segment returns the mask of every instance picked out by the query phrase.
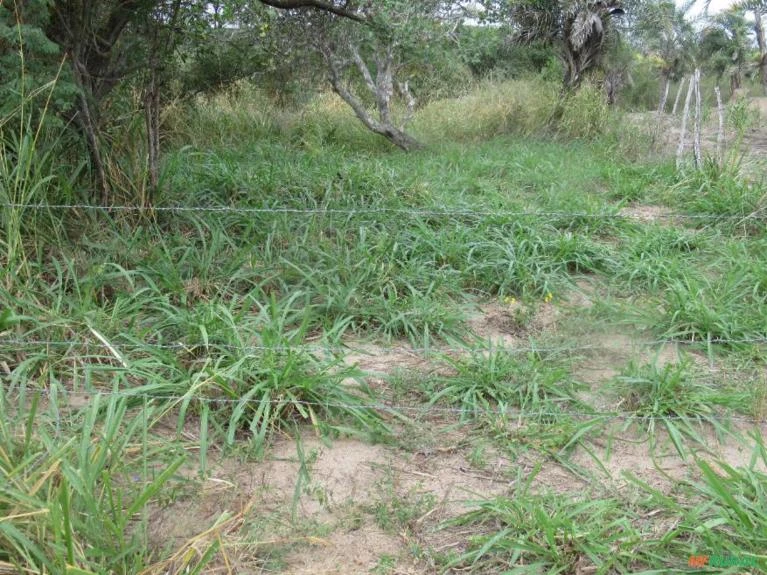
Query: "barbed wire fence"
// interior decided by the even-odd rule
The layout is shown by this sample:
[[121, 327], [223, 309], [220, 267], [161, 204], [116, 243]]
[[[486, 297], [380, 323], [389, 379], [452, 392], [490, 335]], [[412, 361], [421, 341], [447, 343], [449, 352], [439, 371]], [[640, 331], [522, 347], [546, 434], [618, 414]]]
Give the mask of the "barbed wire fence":
[[[235, 345], [211, 342], [144, 342], [108, 340], [98, 337], [100, 341], [68, 339], [69, 340], [0, 338], [0, 350], [16, 350], [62, 348], [87, 352], [78, 356], [79, 360], [116, 361], [123, 365], [111, 367], [115, 370], [130, 370], [127, 352], [181, 351], [232, 352], [251, 354], [259, 352], [278, 352], [323, 353], [335, 356], [352, 353], [376, 356], [399, 353], [415, 355], [446, 354], [460, 354], [495, 351], [511, 355], [540, 354], [569, 354], [604, 349], [603, 345], [592, 344], [561, 346], [531, 345], [524, 347], [511, 347], [491, 342], [482, 342], [476, 346], [466, 345], [459, 347], [439, 344], [427, 347], [401, 346], [377, 346], [372, 350], [365, 344], [271, 346], [250, 344]], [[380, 207], [360, 208], [315, 208], [170, 205], [146, 207], [129, 205], [101, 206], [80, 203], [56, 204], [12, 203], [0, 203], [1, 208], [20, 210], [60, 210], [111, 213], [209, 213], [315, 215], [371, 215], [380, 214], [431, 217], [522, 218], [616, 220], [634, 220], [644, 222], [657, 220], [714, 222], [733, 221], [739, 223], [767, 220], [767, 210], [756, 211], [750, 214], [693, 214], [661, 211], [647, 214], [619, 211], [608, 212], [474, 209], [413, 209]], [[172, 402], [193, 401], [205, 404], [242, 404], [243, 399], [183, 395], [142, 393], [138, 391], [97, 389], [73, 390], [41, 386], [33, 391], [51, 397], [60, 394], [87, 399], [97, 396]], [[479, 411], [484, 414], [494, 414], [512, 418], [526, 419], [567, 415], [576, 418], [637, 420], [674, 419], [699, 421], [701, 417], [670, 414], [662, 417], [645, 416], [626, 411], [541, 411], [485, 406]], [[353, 404], [341, 404], [292, 400], [294, 404], [308, 407], [369, 409], [384, 412], [453, 414], [462, 416], [476, 414], [478, 410], [435, 405], [396, 405], [380, 402]], [[767, 345], [767, 337], [746, 338], [714, 338], [694, 340], [666, 339], [632, 342], [638, 347], [708, 345]], [[731, 414], [729, 418], [736, 421], [761, 422], [759, 418]], [[89, 353], [92, 348], [108, 350], [110, 354], [96, 355]], [[110, 369], [108, 364], [98, 363], [99, 369]], [[0, 379], [6, 379], [9, 374], [0, 374]], [[277, 406], [282, 400], [270, 400]], [[253, 404], [262, 401], [252, 398]]]
[[[452, 347], [435, 345], [431, 347], [350, 345], [311, 345], [277, 346], [172, 343], [168, 344], [81, 341], [0, 339], [0, 350], [57, 347], [78, 350], [86, 349], [86, 354], [78, 354], [77, 359], [85, 368], [91, 360], [117, 362], [123, 365], [97, 364], [99, 371], [110, 370], [131, 373], [129, 351], [148, 352], [156, 350], [186, 351], [205, 350], [212, 354], [223, 350], [251, 354], [258, 352], [278, 352], [325, 353], [335, 356], [351, 353], [379, 358], [392, 354], [406, 354], [417, 356], [435, 354], [440, 355], [495, 352], [512, 355], [543, 354], [566, 354], [602, 350], [604, 345], [589, 344], [585, 345], [511, 347], [491, 342], [482, 342], [478, 346]], [[500, 415], [514, 419], [539, 419], [543, 417], [569, 416], [578, 419], [665, 420], [673, 419], [699, 421], [701, 417], [671, 414], [657, 417], [637, 414], [633, 412], [612, 410], [608, 411], [545, 411], [485, 406], [480, 409], [469, 409], [429, 404], [421, 405], [392, 404], [383, 402], [343, 404], [331, 402], [315, 402], [292, 399], [291, 403], [308, 407], [371, 410], [393, 413], [472, 415]], [[147, 393], [132, 389], [108, 390], [101, 388], [79, 389], [66, 389], [47, 386], [36, 386], [32, 391], [46, 396], [91, 399], [97, 396], [125, 398], [169, 402], [191, 401], [200, 404], [223, 405], [243, 405], [244, 399], [183, 394]], [[661, 339], [634, 342], [635, 347], [648, 348], [667, 345], [686, 346], [697, 344], [714, 345], [766, 345], [767, 338], [751, 338], [698, 340]], [[757, 423], [764, 419], [729, 413], [728, 420]], [[706, 378], [698, 376], [695, 382], [712, 384], [720, 381], [713, 377]], [[89, 352], [94, 347], [98, 349], [109, 349], [113, 354], [94, 355]], [[361, 376], [376, 375], [375, 370], [359, 372]], [[274, 399], [268, 403], [279, 405], [283, 400]], [[263, 400], [254, 398], [247, 402], [255, 404]], [[259, 355], [252, 355], [252, 359], [259, 359]], [[765, 381], [758, 381], [756, 385], [763, 385]]]
[[[461, 415], [497, 415], [520, 420], [525, 420], [567, 416], [578, 419], [611, 419], [642, 421], [662, 421], [669, 420], [692, 421], [703, 421], [703, 416], [691, 415], [671, 414], [660, 416], [637, 414], [636, 412], [615, 410], [550, 410], [522, 409], [515, 407], [484, 406], [473, 409], [440, 405], [411, 405], [376, 402], [345, 403], [312, 401], [291, 399], [290, 405], [331, 409], [335, 408], [342, 409], [348, 408], [379, 411], [390, 413], [440, 414]], [[48, 397], [57, 395], [72, 398], [92, 399], [98, 397], [133, 399], [179, 403], [185, 400], [194, 403], [231, 406], [252, 403], [262, 404], [262, 400], [246, 401], [242, 399], [193, 395], [163, 394], [150, 394], [125, 390], [67, 390], [63, 392], [57, 389], [36, 386], [30, 393], [40, 393]], [[729, 413], [728, 420], [750, 423], [765, 423], [763, 418]], [[266, 403], [279, 406], [289, 402], [273, 398]]]
[[567, 218], [633, 220], [641, 221], [660, 220], [734, 221], [738, 222], [767, 220], [767, 208], [747, 214], [694, 214], [678, 212], [665, 212], [661, 211], [650, 214], [644, 214], [621, 211], [598, 212], [576, 211], [509, 210], [473, 209], [416, 209], [377, 207], [363, 208], [329, 208], [325, 207], [309, 208], [279, 207], [203, 206], [185, 206], [179, 205], [146, 207], [129, 205], [100, 206], [87, 204], [24, 204], [0, 203], [1, 208], [27, 210], [77, 210], [108, 213], [112, 212], [159, 213], [224, 213], [257, 214], [354, 215], [386, 214], [395, 215], [410, 215], [416, 217], [496, 217]]

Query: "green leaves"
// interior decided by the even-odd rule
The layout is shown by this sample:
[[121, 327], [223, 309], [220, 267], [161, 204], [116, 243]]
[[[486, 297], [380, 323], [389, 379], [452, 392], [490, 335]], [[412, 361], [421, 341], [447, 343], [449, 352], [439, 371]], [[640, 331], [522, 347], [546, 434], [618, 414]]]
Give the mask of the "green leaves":
[[[144, 563], [146, 551], [135, 547], [136, 537], [140, 531], [135, 516], [146, 508], [174, 478], [186, 458], [167, 449], [156, 453], [164, 463], [157, 476], [142, 478], [140, 485], [134, 487], [131, 481], [122, 481], [136, 473], [131, 453], [132, 443], [142, 441], [142, 418], [128, 417], [126, 399], [111, 397], [102, 406], [97, 397], [92, 406], [67, 424], [69, 439], [56, 435], [54, 426], [45, 415], [38, 412], [36, 403], [21, 403], [13, 413], [7, 410], [9, 399], [0, 389], [0, 420], [8, 424], [0, 424], [0, 515], [0, 550], [0, 560], [50, 572], [82, 575], [94, 573], [133, 573]], [[31, 422], [25, 442], [21, 444], [10, 430], [22, 417]], [[78, 434], [81, 442], [74, 441]]]

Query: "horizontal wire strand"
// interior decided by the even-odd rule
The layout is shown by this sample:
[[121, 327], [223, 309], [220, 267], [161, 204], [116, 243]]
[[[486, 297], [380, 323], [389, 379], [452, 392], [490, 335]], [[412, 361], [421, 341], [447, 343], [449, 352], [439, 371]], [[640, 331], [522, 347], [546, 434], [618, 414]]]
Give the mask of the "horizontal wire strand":
[[[542, 417], [562, 417], [569, 416], [579, 418], [636, 420], [638, 421], [665, 420], [705, 421], [704, 416], [670, 414], [662, 416], [647, 416], [625, 411], [533, 411], [525, 411], [518, 408], [498, 408], [489, 407], [472, 409], [432, 405], [417, 406], [407, 405], [394, 405], [383, 403], [351, 403], [319, 402], [300, 400], [280, 400], [274, 399], [267, 402], [273, 405], [299, 405], [307, 407], [319, 407], [328, 409], [371, 410], [391, 412], [438, 413], [460, 415], [478, 414], [483, 415], [500, 415], [520, 419], [532, 419]], [[138, 393], [127, 390], [123, 391], [89, 390], [78, 391], [47, 388], [24, 389], [27, 394], [37, 392], [50, 397], [76, 397], [90, 400], [95, 396], [175, 402], [186, 401], [213, 404], [231, 405], [235, 404], [248, 405], [260, 405], [264, 401], [252, 398], [247, 400], [228, 398], [202, 397], [198, 395], [181, 395]], [[726, 416], [728, 420], [767, 424], [763, 418], [731, 415]]]
[[[132, 350], [188, 350], [195, 349], [241, 351], [273, 351], [286, 352], [293, 351], [337, 353], [348, 352], [376, 355], [391, 353], [463, 353], [475, 351], [496, 351], [513, 354], [528, 353], [550, 353], [604, 349], [604, 345], [593, 344], [570, 346], [531, 346], [515, 348], [489, 341], [487, 346], [445, 347], [437, 345], [428, 347], [390, 346], [375, 347], [373, 350], [363, 347], [376, 345], [371, 343], [366, 343], [343, 345], [306, 345], [284, 346], [242, 345], [207, 343], [168, 343], [170, 344], [120, 342], [109, 340], [109, 344], [95, 341], [0, 339], [0, 349], [6, 349], [13, 346], [24, 347], [92, 347], [106, 349], [110, 348]], [[752, 338], [722, 338], [693, 340], [667, 339], [633, 342], [638, 347], [648, 347], [666, 345], [679, 345], [683, 346], [706, 345], [767, 344], [767, 337], [754, 337]]]
[[767, 219], [767, 214], [763, 215], [755, 213], [739, 215], [725, 214], [718, 215], [710, 214], [696, 214], [662, 213], [648, 215], [624, 213], [611, 213], [532, 211], [525, 210], [513, 211], [491, 210], [437, 210], [393, 208], [288, 208], [213, 206], [164, 206], [148, 207], [121, 205], [107, 207], [84, 204], [36, 204], [0, 203], [0, 207], [15, 209], [83, 210], [105, 212], [142, 212], [147, 213], [156, 212], [189, 213], [201, 212], [206, 213], [239, 213], [248, 214], [257, 213], [323, 215], [327, 214], [348, 215], [386, 213], [390, 214], [422, 216], [538, 217], [559, 218], [624, 219], [647, 220], [660, 219], [740, 220], [739, 221]]

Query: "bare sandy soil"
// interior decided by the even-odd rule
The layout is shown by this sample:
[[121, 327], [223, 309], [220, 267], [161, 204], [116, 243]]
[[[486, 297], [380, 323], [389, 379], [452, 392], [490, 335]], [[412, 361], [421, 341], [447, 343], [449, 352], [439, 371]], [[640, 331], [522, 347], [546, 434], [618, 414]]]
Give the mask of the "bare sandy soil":
[[[403, 429], [401, 441], [394, 445], [377, 445], [349, 438], [322, 441], [308, 428], [302, 435], [303, 466], [294, 437], [275, 440], [262, 460], [213, 456], [210, 476], [172, 504], [157, 509], [151, 519], [153, 544], [175, 547], [214, 524], [218, 517], [249, 507], [251, 517], [241, 535], [242, 546], [233, 545], [227, 557], [238, 573], [338, 574], [386, 573], [407, 574], [440, 573], [430, 559], [432, 554], [463, 550], [468, 534], [457, 528], [444, 528], [444, 522], [469, 510], [471, 501], [513, 494], [517, 484], [541, 465], [531, 490], [581, 495], [590, 490], [623, 490], [629, 488], [628, 472], [663, 492], [671, 492], [679, 481], [696, 477], [695, 466], [679, 456], [664, 437], [653, 454], [643, 433], [616, 420], [588, 442], [589, 450], [577, 446], [568, 460], [586, 474], [576, 473], [534, 448], [506, 454], [487, 444], [478, 462], [476, 431], [471, 424], [461, 424], [455, 414], [439, 413], [419, 422], [411, 429]], [[588, 386], [583, 398], [599, 409], [617, 408], [600, 390], [631, 358], [661, 364], [678, 362], [680, 350], [672, 346], [648, 348], [640, 338], [627, 332], [605, 331], [583, 335], [582, 343], [591, 347], [574, 366], [574, 376]], [[556, 334], [561, 320], [592, 306], [593, 290], [585, 280], [559, 304], [542, 303], [524, 328], [516, 320], [515, 305], [482, 304], [470, 320], [471, 329], [481, 338], [511, 347], [527, 345], [528, 338]], [[384, 385], [388, 376], [407, 370], [412, 374], [427, 373], [436, 367], [404, 341], [395, 346], [383, 348], [359, 344], [346, 360], [368, 372], [371, 385]], [[752, 452], [749, 443], [730, 435], [721, 440], [705, 429], [709, 454], [701, 446], [698, 455], [712, 460], [718, 458], [734, 466], [748, 465]], [[733, 427], [745, 436], [750, 426], [736, 422]], [[705, 367], [706, 357], [694, 357], [694, 361]], [[767, 434], [764, 423], [757, 432]]]

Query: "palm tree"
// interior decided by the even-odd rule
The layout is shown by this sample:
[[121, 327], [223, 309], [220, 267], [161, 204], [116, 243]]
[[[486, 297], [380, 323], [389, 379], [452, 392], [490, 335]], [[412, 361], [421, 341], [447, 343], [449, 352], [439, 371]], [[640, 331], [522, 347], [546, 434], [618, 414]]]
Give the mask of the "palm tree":
[[658, 113], [664, 111], [671, 81], [682, 76], [692, 62], [695, 44], [695, 31], [687, 16], [695, 0], [689, 0], [678, 7], [672, 0], [655, 0], [643, 3], [636, 12], [634, 31], [643, 51], [654, 58], [660, 65], [660, 95]]
[[758, 64], [762, 86], [765, 93], [767, 94], [767, 40], [765, 36], [765, 32], [763, 22], [763, 7], [757, 4], [751, 8], [754, 18], [754, 28], [759, 50], [759, 62]]
[[512, 5], [511, 14], [512, 24], [516, 31], [516, 40], [524, 42], [545, 42], [557, 46], [565, 69], [563, 81], [566, 89], [576, 89], [582, 81], [586, 73], [599, 65], [606, 49], [606, 40], [610, 34], [617, 33], [611, 19], [624, 13], [620, 0], [520, 0]]
[[[759, 51], [758, 69], [763, 90], [767, 95], [767, 40], [765, 36], [763, 17], [767, 9], [767, 0], [743, 0], [734, 5], [734, 8], [751, 12], [754, 19], [754, 31]], [[705, 7], [708, 8], [708, 1]]]
[[703, 31], [700, 46], [701, 55], [708, 61], [708, 65], [717, 75], [721, 79], [725, 74], [729, 74], [731, 94], [741, 86], [743, 75], [747, 67], [748, 55], [751, 48], [751, 39], [749, 38], [748, 27], [743, 10], [736, 6], [712, 17], [709, 26]]

